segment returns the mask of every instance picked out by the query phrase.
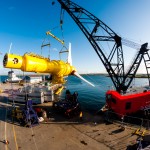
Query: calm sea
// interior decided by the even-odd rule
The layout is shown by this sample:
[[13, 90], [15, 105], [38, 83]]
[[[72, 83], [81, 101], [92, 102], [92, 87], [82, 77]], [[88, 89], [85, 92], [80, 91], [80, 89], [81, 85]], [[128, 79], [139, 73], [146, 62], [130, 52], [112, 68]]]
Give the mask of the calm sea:
[[[105, 94], [107, 90], [112, 89], [113, 89], [113, 85], [111, 80], [110, 78], [103, 75], [83, 75], [84, 78], [91, 82], [96, 86], [94, 87], [93, 87], [89, 85], [83, 81], [79, 79], [78, 78], [73, 76], [69, 76], [65, 85], [67, 90], [68, 88], [73, 95], [73, 92], [78, 92], [79, 97], [79, 101], [82, 107], [83, 108], [92, 111], [96, 111], [100, 109], [105, 103]], [[133, 80], [132, 86], [135, 85], [135, 86], [139, 86], [148, 85], [148, 80], [144, 78], [135, 78], [137, 79]], [[1, 77], [0, 80], [1, 82], [5, 80], [9, 76], [0, 76]], [[61, 95], [62, 99], [63, 98], [65, 94], [65, 90], [64, 90]]]
[[[66, 88], [70, 90], [73, 94], [74, 91], [77, 91], [79, 95], [79, 102], [80, 102], [82, 107], [84, 107], [84, 108], [92, 111], [96, 111], [100, 109], [105, 103], [105, 95], [106, 91], [110, 89], [114, 89], [113, 84], [110, 78], [106, 76], [102, 75], [83, 75], [84, 78], [91, 82], [96, 86], [94, 87], [93, 87], [84, 82], [77, 78], [73, 76], [69, 76], [67, 80]], [[132, 86], [139, 86], [148, 85], [148, 79], [142, 78], [138, 78], [134, 79], [131, 85]]]

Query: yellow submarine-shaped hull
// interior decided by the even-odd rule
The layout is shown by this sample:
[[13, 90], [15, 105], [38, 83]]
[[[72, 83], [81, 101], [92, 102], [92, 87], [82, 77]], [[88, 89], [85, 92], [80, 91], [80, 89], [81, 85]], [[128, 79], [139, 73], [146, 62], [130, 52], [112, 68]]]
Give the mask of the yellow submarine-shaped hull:
[[45, 58], [41, 56], [31, 53], [26, 53], [22, 56], [19, 55], [6, 53], [3, 60], [3, 66], [6, 68], [19, 69], [26, 72], [46, 73], [50, 73], [52, 76], [52, 83], [65, 83], [65, 81], [64, 77], [69, 75], [73, 75], [76, 71], [75, 67], [71, 66], [70, 64], [61, 60], [50, 60], [49, 58]]

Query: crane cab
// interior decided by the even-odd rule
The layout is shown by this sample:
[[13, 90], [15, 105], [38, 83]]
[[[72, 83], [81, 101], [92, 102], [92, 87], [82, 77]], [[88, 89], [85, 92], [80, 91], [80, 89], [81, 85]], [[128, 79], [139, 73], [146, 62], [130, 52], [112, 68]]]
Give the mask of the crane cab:
[[145, 91], [137, 93], [128, 94], [124, 95], [122, 95], [116, 91], [107, 91], [106, 96], [106, 104], [109, 110], [111, 110], [117, 114], [118, 116], [131, 115], [136, 113], [141, 110], [150, 109], [150, 91]]

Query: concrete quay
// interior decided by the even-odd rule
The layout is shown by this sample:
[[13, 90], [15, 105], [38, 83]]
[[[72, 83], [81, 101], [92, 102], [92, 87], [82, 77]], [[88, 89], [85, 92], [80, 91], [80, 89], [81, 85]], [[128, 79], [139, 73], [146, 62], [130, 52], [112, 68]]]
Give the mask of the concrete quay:
[[[0, 88], [3, 92], [0, 95], [0, 150], [78, 150], [126, 150], [129, 145], [135, 144], [138, 137], [138, 135], [133, 135], [133, 132], [137, 129], [126, 125], [126, 129], [123, 131], [121, 131], [120, 125], [116, 123], [110, 124], [105, 124], [103, 116], [99, 115], [95, 115], [88, 112], [83, 112], [83, 119], [82, 122], [78, 116], [74, 118], [70, 119], [64, 117], [64, 116], [53, 111], [52, 104], [47, 102], [44, 106], [40, 105], [42, 107], [46, 109], [49, 114], [47, 119], [39, 125], [31, 128], [23, 127], [17, 122], [10, 117], [9, 113], [12, 108], [12, 104], [8, 100], [8, 91], [12, 88], [10, 84], [0, 84]], [[20, 88], [18, 85], [13, 86], [14, 89]], [[5, 144], [3, 140], [8, 140], [9, 144]], [[14, 105], [19, 106], [19, 103]]]

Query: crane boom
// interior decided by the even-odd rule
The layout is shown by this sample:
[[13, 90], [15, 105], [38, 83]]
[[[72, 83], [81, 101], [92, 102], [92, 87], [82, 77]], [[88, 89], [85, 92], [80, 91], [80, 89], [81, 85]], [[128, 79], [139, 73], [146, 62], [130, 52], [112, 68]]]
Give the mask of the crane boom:
[[[150, 59], [148, 52], [148, 48], [147, 50], [148, 43], [146, 43], [142, 45], [135, 58], [131, 66], [127, 72], [122, 83], [123, 84], [122, 86], [122, 90], [125, 91], [127, 90], [131, 83], [133, 79], [133, 76], [134, 78], [137, 71], [142, 60], [143, 58], [145, 61], [145, 57], [143, 56], [147, 55]], [[146, 62], [145, 65], [146, 66], [147, 66]]]
[[[122, 80], [122, 76], [124, 76], [124, 66], [123, 53], [122, 49], [121, 38], [111, 29], [104, 23], [92, 14], [83, 8], [76, 4], [70, 1], [66, 0], [59, 0], [57, 1], [61, 4], [62, 8], [66, 10], [76, 23], [87, 38], [93, 47], [95, 51], [99, 57], [106, 69], [116, 88], [117, 89], [118, 89], [123, 79]], [[106, 41], [110, 41], [113, 43], [113, 47], [110, 54], [108, 58], [107, 58], [99, 45], [100, 40], [101, 41], [106, 42]], [[113, 67], [111, 66], [112, 60], [113, 57], [116, 52], [117, 54], [117, 61], [115, 67]], [[101, 34], [100, 36], [97, 31], [101, 29], [105, 34], [106, 35]]]
[[[125, 75], [124, 66], [124, 61], [122, 45], [122, 38], [119, 36], [103, 22], [92, 14], [80, 6], [76, 4], [69, 0], [57, 0], [61, 5], [62, 9], [66, 10], [67, 12], [72, 18], [84, 34], [91, 44], [105, 67], [117, 91], [119, 92], [123, 91], [126, 92], [126, 91], [130, 85], [138, 69], [142, 59], [143, 58], [145, 53], [147, 53], [147, 43], [142, 45], [140, 50], [138, 53], [136, 58], [128, 72]], [[112, 47], [110, 53], [107, 58], [106, 56], [101, 45], [101, 44], [105, 42], [106, 43], [107, 42], [111, 43]], [[116, 55], [116, 61], [117, 62], [113, 63], [113, 59]], [[124, 39], [123, 42], [127, 44], [127, 43]]]

